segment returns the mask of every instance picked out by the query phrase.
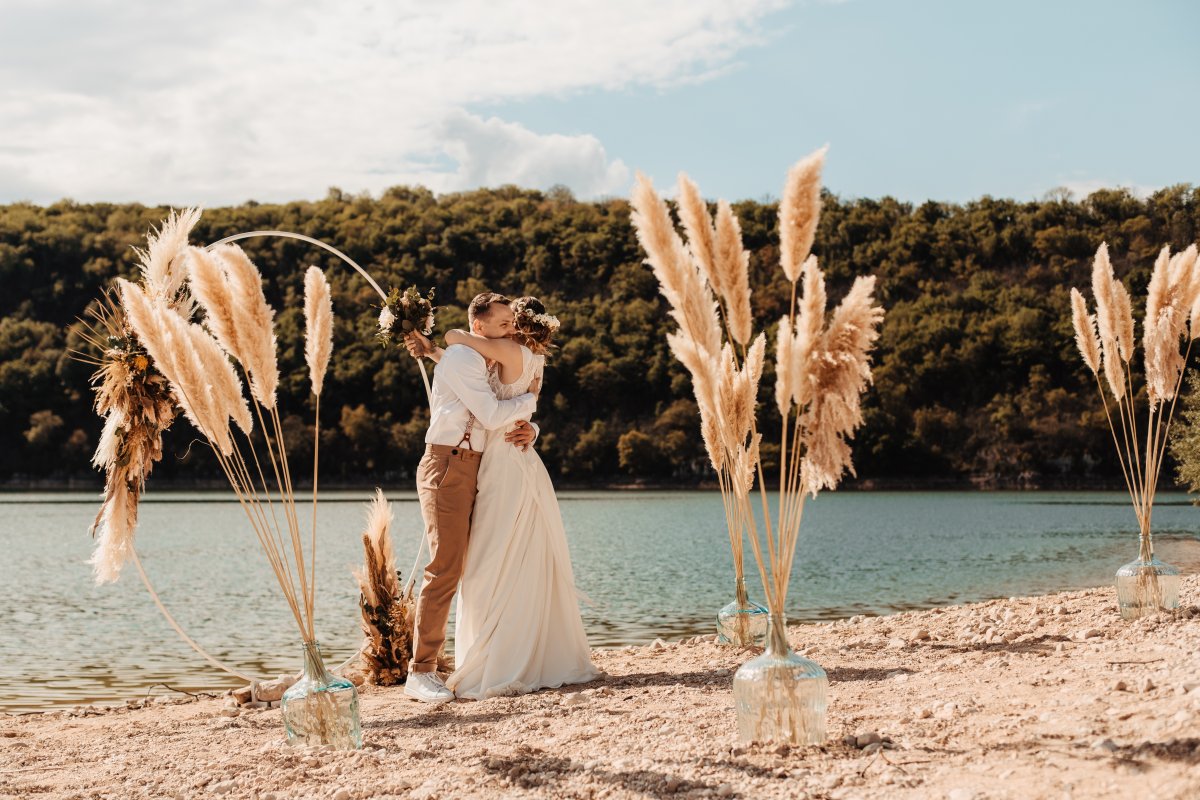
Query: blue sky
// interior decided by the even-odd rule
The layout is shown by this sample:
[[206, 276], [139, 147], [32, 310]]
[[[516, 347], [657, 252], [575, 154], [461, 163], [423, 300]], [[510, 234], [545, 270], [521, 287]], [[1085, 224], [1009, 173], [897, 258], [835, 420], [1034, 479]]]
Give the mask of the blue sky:
[[667, 89], [639, 88], [616, 92], [597, 91], [497, 105], [487, 111], [538, 131], [591, 132], [615, 155], [665, 184], [685, 169], [708, 194], [740, 198], [779, 193], [785, 169], [802, 154], [829, 142], [826, 183], [840, 195], [961, 201], [985, 195], [1033, 198], [1056, 186], [1069, 186], [1082, 195], [1103, 184], [1146, 189], [1181, 182], [1200, 183], [1200, 2], [979, 2], [851, 0], [840, 3], [805, 2], [765, 17], [766, 44], [744, 48], [725, 74], [699, 84]]
[[778, 194], [788, 165], [828, 142], [826, 185], [839, 195], [963, 201], [984, 195], [1036, 198], [1061, 185], [1083, 196], [1097, 187], [1123, 185], [1144, 193], [1175, 182], [1200, 183], [1200, 47], [1200, 4], [1183, 0], [1131, 2], [822, 0], [470, 0], [370, 2], [366, 0], [208, 0], [203, 16], [186, 4], [92, 3], [81, 0], [6, 0], [0, 35], [0, 201], [100, 200], [209, 205], [321, 197], [329, 187], [377, 193], [394, 184], [423, 184], [441, 193], [509, 183], [541, 188], [564, 183], [583, 198], [628, 194], [635, 170], [645, 171], [667, 192], [682, 169], [711, 197], [754, 198]]

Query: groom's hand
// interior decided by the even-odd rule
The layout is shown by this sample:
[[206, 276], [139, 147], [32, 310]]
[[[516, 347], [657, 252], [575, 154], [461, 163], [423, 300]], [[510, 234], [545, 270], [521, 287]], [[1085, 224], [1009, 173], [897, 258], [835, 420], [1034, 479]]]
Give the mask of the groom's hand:
[[525, 451], [529, 449], [536, 437], [536, 433], [527, 420], [519, 420], [514, 423], [515, 429], [505, 434], [505, 440], [513, 445]]
[[428, 355], [432, 350], [432, 344], [428, 339], [416, 331], [412, 331], [404, 335], [404, 343], [407, 350], [413, 358], [420, 359]]

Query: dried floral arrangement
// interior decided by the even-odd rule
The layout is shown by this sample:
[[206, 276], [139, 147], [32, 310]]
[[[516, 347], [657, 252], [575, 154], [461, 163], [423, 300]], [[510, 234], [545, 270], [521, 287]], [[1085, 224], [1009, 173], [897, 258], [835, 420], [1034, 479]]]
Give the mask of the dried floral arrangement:
[[[681, 174], [677, 202], [687, 244], [677, 233], [667, 207], [644, 176], [638, 176], [632, 199], [633, 223], [678, 329], [667, 336], [672, 351], [690, 373], [701, 417], [701, 431], [710, 461], [719, 478], [736, 569], [741, 570], [741, 540], [749, 540], [771, 616], [773, 646], [786, 651], [785, 606], [806, 498], [836, 487], [846, 472], [854, 473], [849, 442], [862, 420], [860, 397], [871, 379], [870, 358], [884, 311], [873, 303], [874, 276], [858, 277], [841, 303], [829, 312], [824, 276], [811, 252], [821, 208], [820, 179], [825, 153], [823, 148], [797, 163], [789, 173], [779, 212], [781, 267], [792, 288], [789, 313], [779, 321], [775, 349], [775, 397], [783, 423], [780, 437], [779, 502], [773, 520], [759, 452], [762, 438], [757, 422], [757, 394], [765, 356], [765, 334], [754, 337], [748, 274], [749, 258], [742, 245], [739, 225], [728, 203], [718, 201], [715, 223], [693, 182]], [[756, 478], [761, 502], [761, 532], [750, 499]], [[796, 709], [775, 709], [779, 714], [797, 716]]]
[[[93, 560], [99, 580], [113, 580], [132, 551], [137, 498], [151, 464], [161, 453], [161, 432], [170, 424], [165, 405], [170, 403], [203, 435], [247, 516], [307, 649], [316, 651], [315, 585], [319, 420], [315, 431], [311, 525], [307, 554], [275, 395], [279, 380], [273, 310], [264, 298], [261, 273], [239, 246], [227, 244], [207, 249], [187, 245], [187, 234], [200, 216], [191, 210], [169, 218], [142, 255], [141, 281], [117, 280], [116, 301], [100, 308], [112, 345], [104, 349], [96, 376], [98, 409], [114, 433], [102, 440], [95, 462], [108, 470], [105, 499], [98, 517], [99, 540]], [[305, 356], [317, 409], [332, 351], [333, 314], [330, 287], [321, 269], [310, 267], [305, 276]], [[342, 744], [344, 721], [318, 703], [306, 708], [312, 718], [288, 721], [328, 743]], [[148, 396], [158, 404], [145, 408]]]
[[[1148, 406], [1144, 421], [1139, 419], [1133, 382], [1133, 364], [1137, 347], [1131, 297], [1122, 282], [1115, 277], [1106, 242], [1101, 244], [1093, 258], [1092, 289], [1096, 312], [1092, 315], [1080, 290], [1071, 289], [1072, 319], [1076, 341], [1082, 360], [1095, 379], [1139, 529], [1139, 561], [1147, 563], [1136, 570], [1133, 598], [1121, 602], [1123, 616], [1137, 616], [1174, 605], [1166, 600], [1159, 570], [1148, 565], [1154, 560], [1151, 526], [1155, 496], [1174, 412], [1193, 343], [1200, 335], [1200, 268], [1196, 244], [1174, 255], [1164, 246], [1155, 261], [1147, 291], [1142, 339], [1143, 363]], [[1105, 384], [1111, 395], [1112, 405], [1105, 393]]]
[[[89, 531], [97, 540], [91, 560], [97, 583], [116, 581], [124, 564], [132, 557], [140, 497], [155, 462], [162, 458], [162, 434], [170, 428], [179, 412], [168, 382], [130, 326], [119, 298], [107, 290], [96, 305], [90, 308], [81, 333], [96, 352], [74, 354], [98, 368], [92, 377], [95, 410], [105, 421], [92, 464], [106, 474], [102, 505]], [[195, 311], [194, 302], [186, 291], [184, 266], [189, 234], [201, 215], [195, 208], [171, 213], [159, 230], [149, 233], [147, 249], [136, 251], [143, 290], [168, 307], [190, 316]]]
[[362, 535], [365, 557], [364, 567], [354, 572], [360, 588], [360, 608], [363, 632], [368, 642], [362, 651], [368, 681], [383, 686], [397, 685], [405, 681], [413, 647], [413, 617], [415, 606], [411, 591], [404, 593], [401, 588], [390, 532], [393, 511], [379, 489], [368, 508], [366, 529]]

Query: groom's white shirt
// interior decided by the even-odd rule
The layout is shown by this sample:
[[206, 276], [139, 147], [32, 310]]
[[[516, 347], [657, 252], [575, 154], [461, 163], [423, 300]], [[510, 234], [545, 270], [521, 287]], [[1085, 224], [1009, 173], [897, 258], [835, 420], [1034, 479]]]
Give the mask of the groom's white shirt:
[[[495, 430], [506, 426], [519, 419], [528, 419], [536, 409], [537, 396], [529, 392], [507, 400], [498, 400], [488, 382], [488, 372], [485, 358], [475, 350], [464, 345], [452, 345], [447, 347], [435, 371], [432, 387], [432, 404], [430, 425], [425, 438], [426, 443], [451, 446], [459, 445], [471, 414], [475, 416], [478, 426], [488, 430]], [[487, 436], [472, 437], [472, 450], [483, 451]]]

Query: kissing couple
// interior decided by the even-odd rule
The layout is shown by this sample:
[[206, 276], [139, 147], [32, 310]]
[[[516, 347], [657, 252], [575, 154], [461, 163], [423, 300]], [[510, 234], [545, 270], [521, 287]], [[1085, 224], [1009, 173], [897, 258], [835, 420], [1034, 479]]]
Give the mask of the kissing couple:
[[[547, 354], [559, 324], [538, 299], [524, 296], [514, 301], [488, 291], [473, 298], [468, 309], [469, 331], [449, 330], [444, 350], [414, 331], [405, 336], [405, 346], [414, 358], [428, 357], [437, 363], [432, 384], [430, 425], [425, 438], [426, 448], [417, 470], [417, 487], [430, 553], [416, 607], [414, 651], [405, 688], [406, 695], [431, 703], [519, 694], [593, 680], [601, 674], [592, 663], [580, 613], [563, 522], [550, 476], [532, 445], [540, 431], [530, 420], [536, 408]], [[437, 656], [445, 641], [450, 604], [457, 592], [454, 671], [444, 683], [437, 673]]]

